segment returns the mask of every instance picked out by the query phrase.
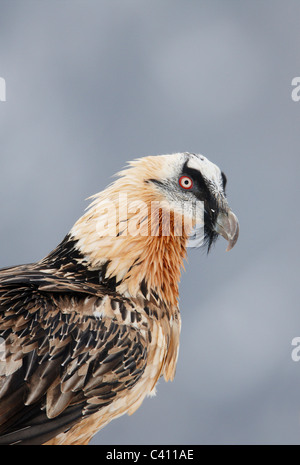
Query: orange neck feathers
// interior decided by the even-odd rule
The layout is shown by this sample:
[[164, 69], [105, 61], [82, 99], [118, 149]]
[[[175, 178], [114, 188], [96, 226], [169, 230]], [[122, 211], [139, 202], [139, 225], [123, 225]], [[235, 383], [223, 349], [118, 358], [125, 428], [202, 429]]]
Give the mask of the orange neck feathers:
[[186, 245], [188, 238], [188, 228], [183, 226], [183, 218], [182, 214], [170, 212], [159, 190], [147, 179], [151, 179], [151, 168], [157, 172], [157, 157], [146, 157], [141, 168], [141, 161], [132, 162], [134, 167], [120, 173], [122, 177], [116, 181], [104, 191], [94, 196], [93, 201], [85, 215], [79, 219], [72, 229], [71, 234], [78, 242], [79, 249], [88, 262], [91, 269], [96, 269], [107, 263], [105, 279], [116, 278], [116, 291], [128, 297], [141, 298], [158, 303], [163, 302], [169, 305], [177, 305], [178, 291], [181, 269], [186, 253]]

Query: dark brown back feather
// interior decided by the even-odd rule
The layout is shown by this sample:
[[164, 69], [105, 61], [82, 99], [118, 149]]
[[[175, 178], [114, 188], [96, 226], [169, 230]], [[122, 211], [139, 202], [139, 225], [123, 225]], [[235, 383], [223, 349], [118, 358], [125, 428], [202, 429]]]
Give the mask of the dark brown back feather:
[[[121, 312], [116, 312], [116, 301], [122, 302], [122, 308], [128, 307], [129, 311], [135, 310], [122, 297], [93, 282], [81, 282], [80, 276], [64, 275], [55, 270], [43, 268], [37, 264], [0, 270], [0, 335], [5, 341], [5, 359], [0, 364], [0, 444], [41, 444], [67, 430], [82, 419], [92, 414], [121, 396], [123, 392], [135, 385], [143, 373], [147, 362], [147, 341], [136, 327], [123, 323]], [[109, 299], [112, 313], [109, 317], [103, 313], [100, 317], [93, 315], [106, 295]]]

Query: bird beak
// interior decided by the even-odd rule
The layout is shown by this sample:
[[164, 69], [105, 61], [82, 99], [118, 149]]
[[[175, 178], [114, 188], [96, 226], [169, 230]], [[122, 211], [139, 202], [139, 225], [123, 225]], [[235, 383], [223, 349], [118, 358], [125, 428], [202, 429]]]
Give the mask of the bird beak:
[[230, 251], [236, 243], [239, 235], [239, 223], [237, 218], [235, 214], [230, 210], [226, 211], [218, 214], [215, 226], [214, 228], [216, 232], [225, 238], [228, 242], [228, 246], [226, 251]]

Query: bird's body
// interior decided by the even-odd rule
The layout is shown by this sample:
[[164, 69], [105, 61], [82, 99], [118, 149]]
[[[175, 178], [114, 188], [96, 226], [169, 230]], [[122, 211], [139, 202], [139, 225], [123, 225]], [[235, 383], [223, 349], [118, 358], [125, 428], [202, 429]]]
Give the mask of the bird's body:
[[[0, 270], [0, 341], [5, 350], [0, 365], [0, 444], [87, 444], [95, 433], [113, 419], [125, 413], [131, 414], [138, 408], [146, 396], [154, 394], [157, 381], [163, 375], [166, 381], [174, 379], [179, 346], [180, 316], [178, 305], [178, 285], [189, 236], [196, 221], [188, 208], [183, 214], [178, 205], [194, 194], [203, 204], [207, 240], [210, 245], [218, 233], [228, 239], [231, 248], [237, 239], [238, 229], [236, 219], [229, 209], [224, 194], [225, 180], [219, 169], [203, 157], [185, 153], [167, 156], [149, 157], [133, 162], [130, 168], [120, 173], [120, 178], [100, 194], [96, 194], [88, 211], [78, 221], [58, 247], [42, 260], [34, 264], [8, 268]], [[164, 211], [168, 212], [168, 234], [164, 234]], [[193, 186], [188, 188], [187, 178]], [[133, 206], [137, 199], [141, 204]], [[197, 168], [200, 174], [195, 179]]]

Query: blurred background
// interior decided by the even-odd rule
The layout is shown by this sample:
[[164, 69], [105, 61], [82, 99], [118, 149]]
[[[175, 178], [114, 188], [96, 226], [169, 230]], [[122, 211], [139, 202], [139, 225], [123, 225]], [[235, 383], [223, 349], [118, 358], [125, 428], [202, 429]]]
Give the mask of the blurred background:
[[299, 34], [300, 0], [225, 0], [0, 0], [0, 76], [6, 80], [6, 102], [0, 102], [0, 267], [39, 260], [58, 244], [87, 206], [86, 197], [103, 189], [128, 160], [141, 156], [185, 151], [203, 153], [227, 174], [229, 203], [240, 220], [240, 239], [231, 253], [225, 253], [226, 243], [221, 237], [209, 256], [199, 250], [189, 250], [186, 271], [182, 276], [180, 305], [182, 317], [181, 345], [176, 377], [173, 383], [159, 382], [156, 398], [146, 399], [136, 414], [117, 419], [93, 438], [93, 444], [300, 444], [300, 364], [291, 360], [292, 339], [300, 335], [299, 282], [299, 233], [300, 103], [292, 100], [292, 79], [300, 74]]

